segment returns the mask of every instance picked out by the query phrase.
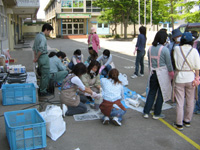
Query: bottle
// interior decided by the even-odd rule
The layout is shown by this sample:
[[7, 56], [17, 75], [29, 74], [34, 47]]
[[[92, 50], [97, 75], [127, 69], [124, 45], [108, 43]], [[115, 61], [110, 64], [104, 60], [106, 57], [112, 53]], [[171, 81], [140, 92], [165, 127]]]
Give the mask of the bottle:
[[5, 63], [6, 72], [9, 72], [9, 60], [7, 59], [6, 58]]

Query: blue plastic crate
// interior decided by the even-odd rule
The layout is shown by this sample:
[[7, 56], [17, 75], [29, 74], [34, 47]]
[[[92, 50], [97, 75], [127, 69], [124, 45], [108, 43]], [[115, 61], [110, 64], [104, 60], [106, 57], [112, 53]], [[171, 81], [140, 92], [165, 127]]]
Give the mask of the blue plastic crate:
[[23, 104], [27, 104], [36, 103], [36, 89], [33, 83], [25, 83], [23, 84], [6, 84], [2, 85], [2, 93], [3, 105], [10, 105]]
[[6, 132], [7, 137], [10, 147], [11, 150], [25, 150], [42, 148], [46, 147], [46, 124], [44, 120], [36, 109], [29, 109], [25, 110], [15, 111], [9, 112], [5, 112], [4, 115], [5, 120]]

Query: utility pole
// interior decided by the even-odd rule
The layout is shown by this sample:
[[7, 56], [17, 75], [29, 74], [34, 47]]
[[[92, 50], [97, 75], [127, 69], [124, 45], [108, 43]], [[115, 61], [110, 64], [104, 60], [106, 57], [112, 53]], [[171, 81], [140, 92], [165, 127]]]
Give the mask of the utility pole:
[[144, 25], [146, 28], [146, 0], [144, 0]]
[[138, 22], [140, 28], [140, 0], [138, 0]]

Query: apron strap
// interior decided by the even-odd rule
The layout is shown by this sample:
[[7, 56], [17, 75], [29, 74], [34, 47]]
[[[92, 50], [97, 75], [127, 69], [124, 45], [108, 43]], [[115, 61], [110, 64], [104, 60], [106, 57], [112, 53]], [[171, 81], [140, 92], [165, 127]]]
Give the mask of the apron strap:
[[156, 59], [157, 59], [157, 65], [158, 69], [160, 66], [159, 65], [161, 52], [164, 46], [162, 46], [160, 47], [158, 52], [158, 56], [151, 56], [151, 51], [152, 45], [149, 49], [150, 62], [150, 66], [152, 69], [152, 65], [151, 58]]
[[192, 47], [190, 50], [186, 56], [185, 56], [181, 47], [180, 45], [179, 47], [181, 51], [181, 53], [184, 59], [184, 61], [181, 68], [181, 71], [183, 67], [186, 62], [189, 67], [191, 72], [192, 69], [188, 61], [187, 60], [188, 55], [189, 55], [192, 50]]

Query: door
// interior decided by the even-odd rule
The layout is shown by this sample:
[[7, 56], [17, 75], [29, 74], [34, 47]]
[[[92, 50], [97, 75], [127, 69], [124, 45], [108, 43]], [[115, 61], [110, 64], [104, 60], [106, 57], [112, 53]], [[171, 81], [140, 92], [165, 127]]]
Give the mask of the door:
[[109, 24], [105, 23], [98, 23], [97, 26], [97, 34], [109, 34]]
[[84, 24], [82, 23], [63, 23], [62, 26], [62, 34], [65, 35], [76, 35], [83, 34], [84, 28]]

